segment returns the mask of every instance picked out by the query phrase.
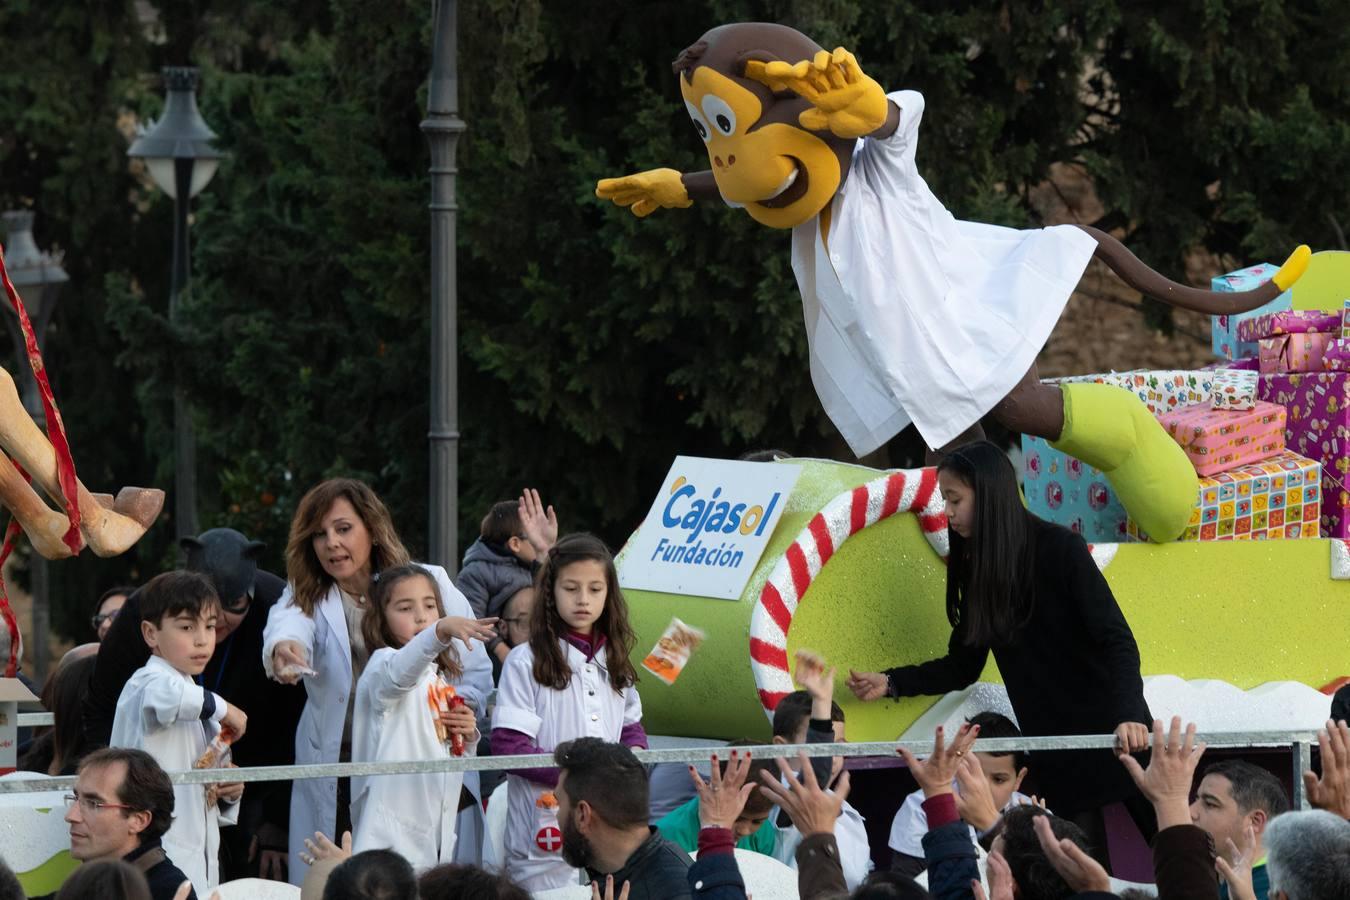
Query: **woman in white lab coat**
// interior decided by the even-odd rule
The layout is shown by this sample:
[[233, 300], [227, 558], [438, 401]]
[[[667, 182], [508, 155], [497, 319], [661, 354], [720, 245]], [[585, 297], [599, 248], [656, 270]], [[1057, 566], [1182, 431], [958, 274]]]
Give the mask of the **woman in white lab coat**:
[[[286, 552], [288, 587], [271, 611], [264, 635], [263, 662], [269, 676], [291, 684], [303, 678], [308, 698], [295, 735], [296, 764], [331, 763], [350, 760], [352, 707], [355, 685], [370, 656], [360, 633], [372, 574], [410, 561], [384, 504], [369, 486], [354, 479], [330, 479], [314, 487], [302, 498], [293, 518]], [[337, 837], [350, 828], [350, 792], [345, 779], [301, 779], [293, 783], [289, 832], [289, 881], [299, 885], [308, 869], [301, 859], [305, 839], [319, 832]], [[481, 643], [461, 651], [464, 673], [459, 693], [481, 714], [491, 687], [491, 663]], [[449, 613], [472, 619], [470, 606], [440, 566], [428, 565]]]
[[[461, 755], [474, 756], [480, 736], [473, 711], [464, 705], [439, 712], [429, 704], [429, 692], [448, 684], [457, 689], [462, 673], [457, 646], [471, 646], [475, 638], [483, 643], [495, 637], [495, 618], [476, 620], [446, 615], [435, 581], [427, 570], [414, 564], [385, 570], [373, 576], [369, 608], [363, 624], [365, 646], [375, 648], [358, 684], [353, 719], [353, 762], [382, 762], [443, 759], [452, 755], [455, 741], [460, 742]], [[354, 778], [352, 791], [353, 851], [394, 847], [420, 872], [454, 860], [457, 818], [467, 784], [463, 772]], [[467, 807], [477, 808], [477, 790], [468, 790]]]
[[[504, 661], [493, 718], [492, 743], [494, 755], [547, 754], [540, 759], [547, 767], [558, 744], [584, 736], [646, 749], [647, 739], [641, 724], [641, 703], [635, 686], [636, 674], [629, 657], [635, 640], [612, 558], [603, 542], [589, 534], [567, 535], [548, 551], [539, 578], [529, 643], [514, 648]], [[508, 809], [504, 852], [506, 874], [525, 890], [535, 892], [577, 883], [578, 873], [562, 857], [562, 834], [567, 824], [559, 821], [556, 797], [557, 769], [543, 768], [511, 772], [508, 781]]]

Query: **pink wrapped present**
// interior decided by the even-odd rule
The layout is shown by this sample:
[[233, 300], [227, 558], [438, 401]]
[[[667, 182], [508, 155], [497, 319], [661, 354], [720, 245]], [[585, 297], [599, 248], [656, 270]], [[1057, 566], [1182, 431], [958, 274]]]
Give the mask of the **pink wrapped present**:
[[1344, 316], [1341, 311], [1331, 312], [1319, 310], [1285, 310], [1268, 313], [1241, 321], [1238, 325], [1238, 334], [1241, 340], [1254, 341], [1279, 335], [1321, 332], [1340, 332]]
[[1350, 340], [1343, 337], [1331, 342], [1323, 353], [1323, 366], [1326, 371], [1345, 372], [1350, 371]]
[[1320, 332], [1316, 333], [1285, 334], [1260, 339], [1258, 353], [1260, 372], [1265, 375], [1292, 372], [1314, 372], [1323, 370], [1323, 357], [1327, 348], [1336, 337], [1336, 333]]
[[1185, 407], [1161, 415], [1158, 420], [1183, 449], [1201, 476], [1209, 476], [1240, 466], [1260, 461], [1285, 451], [1286, 410], [1281, 406], [1267, 402], [1258, 402], [1253, 409], [1244, 411], [1217, 410], [1205, 405]]
[[1261, 375], [1258, 385], [1259, 400], [1277, 403], [1287, 408], [1286, 441], [1288, 449], [1315, 460], [1322, 464], [1323, 496], [1321, 515], [1321, 536], [1332, 538], [1350, 539], [1350, 400], [1350, 371]]

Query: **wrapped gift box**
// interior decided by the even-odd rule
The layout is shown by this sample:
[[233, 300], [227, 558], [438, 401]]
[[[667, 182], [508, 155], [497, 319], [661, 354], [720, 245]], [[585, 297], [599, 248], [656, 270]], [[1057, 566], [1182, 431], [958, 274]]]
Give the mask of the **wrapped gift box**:
[[1249, 410], [1255, 407], [1258, 376], [1258, 372], [1231, 368], [1215, 371], [1213, 378], [1213, 394], [1212, 407], [1216, 409], [1241, 410]]
[[[1178, 541], [1260, 540], [1318, 538], [1322, 496], [1320, 464], [1296, 453], [1286, 452], [1264, 461], [1200, 479], [1199, 497], [1187, 526]], [[1143, 541], [1149, 539], [1133, 520], [1128, 520], [1126, 529], [1129, 539]]]
[[1339, 332], [1343, 323], [1343, 313], [1318, 310], [1289, 310], [1263, 314], [1240, 321], [1238, 329], [1239, 338], [1245, 343], [1279, 335], [1300, 334], [1320, 332]]
[[1323, 353], [1323, 368], [1328, 371], [1339, 372], [1350, 371], [1350, 339], [1343, 337], [1331, 342]]
[[1271, 337], [1261, 338], [1258, 342], [1259, 371], [1263, 374], [1276, 374], [1292, 372], [1311, 372], [1320, 371], [1324, 368], [1323, 359], [1326, 350], [1337, 338], [1334, 332], [1283, 334]]
[[1069, 527], [1091, 543], [1119, 542], [1126, 539], [1126, 513], [1102, 472], [1054, 448], [1044, 439], [1023, 434], [1022, 439], [1023, 463], [1023, 486], [1028, 510], [1042, 519]]
[[1286, 410], [1277, 404], [1258, 401], [1251, 410], [1234, 410], [1214, 409], [1204, 405], [1191, 406], [1167, 412], [1158, 417], [1160, 422], [1186, 453], [1201, 476], [1208, 476], [1271, 457], [1285, 451]]
[[1134, 392], [1154, 416], [1185, 406], [1212, 402], [1213, 380], [1217, 370], [1138, 370], [1128, 372], [1116, 372], [1068, 377], [1052, 380], [1058, 383], [1094, 383], [1111, 384]]
[[1321, 534], [1326, 537], [1350, 539], [1350, 492], [1346, 488], [1347, 475], [1350, 471], [1350, 372], [1319, 372], [1261, 376], [1258, 385], [1258, 399], [1279, 404], [1287, 409], [1286, 448], [1321, 463], [1324, 489], [1322, 508]]
[[[1269, 303], [1249, 312], [1225, 316], [1212, 316], [1212, 344], [1215, 355], [1230, 360], [1253, 358], [1257, 356], [1258, 346], [1254, 341], [1241, 341], [1238, 335], [1238, 327], [1242, 321], [1264, 314], [1293, 308], [1291, 291], [1285, 291]], [[1267, 262], [1212, 278], [1212, 290], [1219, 292], [1239, 292], [1256, 288], [1270, 280], [1279, 268]]]

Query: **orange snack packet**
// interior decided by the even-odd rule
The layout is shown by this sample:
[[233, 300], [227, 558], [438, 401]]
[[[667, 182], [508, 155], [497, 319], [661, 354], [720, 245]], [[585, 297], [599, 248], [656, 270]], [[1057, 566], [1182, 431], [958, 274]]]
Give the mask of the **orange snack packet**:
[[438, 682], [434, 682], [428, 686], [428, 704], [431, 710], [438, 739], [444, 743], [449, 741], [453, 755], [462, 756], [464, 752], [464, 738], [461, 734], [449, 732], [441, 720], [441, 714], [465, 705], [465, 701], [458, 695], [453, 686]]
[[673, 618], [654, 648], [643, 660], [643, 667], [666, 684], [671, 685], [680, 675], [693, 653], [706, 637], [705, 633], [698, 629], [688, 625], [677, 618]]
[[227, 766], [231, 755], [231, 746], [235, 736], [231, 728], [222, 727], [221, 731], [212, 739], [203, 753], [194, 764], [194, 769], [221, 768]]

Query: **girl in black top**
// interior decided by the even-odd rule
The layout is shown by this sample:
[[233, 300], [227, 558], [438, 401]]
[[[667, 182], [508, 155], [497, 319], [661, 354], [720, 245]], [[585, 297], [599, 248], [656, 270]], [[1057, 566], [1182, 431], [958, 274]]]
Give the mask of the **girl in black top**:
[[[996, 445], [982, 441], [953, 450], [938, 466], [939, 485], [947, 505], [950, 545], [946, 598], [947, 616], [953, 626], [947, 656], [919, 664], [902, 666], [880, 673], [852, 672], [847, 685], [860, 700], [947, 693], [974, 684], [992, 650], [1023, 735], [1032, 736], [1115, 733], [1119, 748], [1131, 753], [1147, 748], [1151, 716], [1143, 696], [1139, 654], [1132, 632], [1084, 541], [1070, 530], [1035, 517], [1024, 509], [1010, 460]], [[1153, 829], [1149, 807], [1113, 754], [1103, 751], [1048, 752], [1034, 772], [1041, 794], [1056, 813], [1079, 821], [1102, 848], [1101, 806], [1124, 799], [1147, 838]]]

